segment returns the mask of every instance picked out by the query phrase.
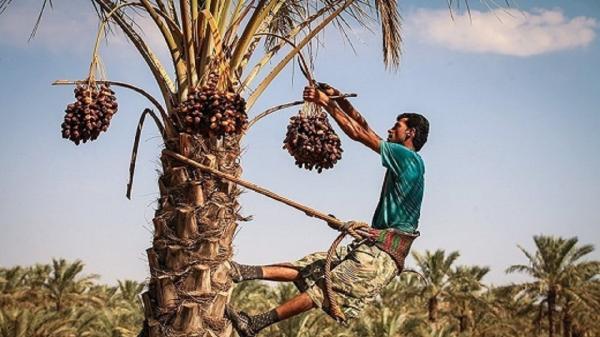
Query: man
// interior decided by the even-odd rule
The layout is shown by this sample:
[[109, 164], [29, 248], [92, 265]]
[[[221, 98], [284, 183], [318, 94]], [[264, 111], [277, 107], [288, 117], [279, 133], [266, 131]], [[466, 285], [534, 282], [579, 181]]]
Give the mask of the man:
[[[305, 87], [304, 100], [320, 105], [332, 116], [343, 131], [352, 139], [361, 143], [381, 155], [382, 163], [387, 169], [379, 201], [372, 222], [372, 227], [367, 233], [370, 240], [354, 242], [348, 246], [337, 248], [332, 266], [331, 277], [336, 300], [346, 318], [355, 318], [365, 304], [372, 300], [402, 269], [412, 241], [418, 234], [417, 230], [424, 185], [424, 163], [417, 153], [427, 141], [429, 124], [426, 118], [418, 114], [406, 113], [399, 115], [393, 127], [389, 129], [387, 141], [383, 141], [370, 127], [357, 110], [345, 99], [331, 99], [330, 96], [340, 96], [339, 91], [323, 83], [319, 88]], [[252, 337], [265, 327], [316, 307], [321, 308], [331, 315], [329, 302], [324, 294], [323, 268], [325, 264], [326, 253], [315, 253], [293, 263], [263, 266], [251, 266], [232, 263], [232, 279], [236, 282], [254, 279], [294, 282], [301, 293], [276, 308], [261, 314], [253, 316], [227, 308], [226, 313], [240, 337]]]

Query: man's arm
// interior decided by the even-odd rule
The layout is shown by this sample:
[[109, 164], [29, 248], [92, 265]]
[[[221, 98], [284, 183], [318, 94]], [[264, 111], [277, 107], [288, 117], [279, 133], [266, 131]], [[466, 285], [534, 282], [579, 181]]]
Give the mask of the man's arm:
[[359, 111], [354, 108], [350, 102], [350, 101], [343, 97], [341, 98], [335, 100], [335, 101], [339, 106], [347, 115], [358, 123], [364, 128], [368, 130], [370, 130], [370, 128], [367, 122], [364, 118], [359, 112]]
[[[344, 97], [334, 99], [335, 101], [344, 112], [346, 114], [360, 125], [366, 130], [371, 130], [365, 118], [361, 115], [359, 111], [353, 107], [349, 100]], [[319, 90], [323, 91], [326, 95], [331, 96], [341, 96], [341, 92], [337, 89], [331, 86], [326, 83], [318, 83]]]
[[366, 128], [354, 119], [341, 110], [339, 106], [324, 93], [312, 87], [306, 87], [304, 91], [304, 100], [318, 104], [325, 108], [348, 137], [363, 144], [379, 154], [380, 150], [380, 146], [381, 138], [371, 129], [367, 125]]

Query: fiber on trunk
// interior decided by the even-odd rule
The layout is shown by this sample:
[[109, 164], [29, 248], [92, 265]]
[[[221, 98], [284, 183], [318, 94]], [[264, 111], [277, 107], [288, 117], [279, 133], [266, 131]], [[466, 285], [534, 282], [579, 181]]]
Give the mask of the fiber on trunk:
[[[164, 173], [159, 177], [160, 197], [153, 222], [155, 227], [153, 245], [147, 252], [151, 275], [149, 291], [143, 295], [146, 319], [143, 335], [150, 337], [179, 336], [226, 336], [231, 328], [224, 317], [224, 309], [229, 300], [232, 283], [229, 273], [232, 250], [231, 244], [239, 216], [240, 207], [237, 200], [241, 190], [234, 184], [230, 184], [200, 170], [163, 156], [161, 160]], [[181, 133], [174, 139], [170, 139], [166, 145], [168, 149], [235, 176], [241, 176], [239, 161], [240, 148], [238, 136], [210, 137]]]

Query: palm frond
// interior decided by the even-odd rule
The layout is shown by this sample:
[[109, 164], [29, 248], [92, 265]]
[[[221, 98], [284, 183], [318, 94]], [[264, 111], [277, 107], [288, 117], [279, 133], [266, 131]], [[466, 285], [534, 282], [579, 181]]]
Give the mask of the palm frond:
[[383, 48], [384, 62], [386, 66], [397, 69], [400, 64], [402, 39], [401, 34], [401, 19], [397, 7], [397, 0], [376, 0], [375, 3], [381, 25], [383, 40]]
[[536, 262], [536, 258], [532, 255], [526, 250], [521, 246], [519, 245], [517, 246], [528, 259], [531, 264], [535, 264]]
[[508, 273], [512, 273], [516, 272], [525, 273], [532, 275], [533, 275], [534, 272], [530, 266], [522, 265], [513, 265], [508, 268], [507, 268], [505, 272]]
[[[280, 8], [273, 15], [268, 24], [265, 30], [269, 33], [281, 36], [288, 36], [293, 29], [303, 22], [303, 20], [307, 17], [308, 9], [304, 0], [296, 1], [283, 1]], [[274, 36], [267, 36], [265, 40], [264, 47], [267, 52], [275, 46], [278, 41]]]
[[[31, 33], [29, 37], [29, 41], [31, 41], [35, 36], [37, 32], [41, 22], [44, 13], [46, 8], [48, 4], [51, 9], [53, 6], [52, 0], [43, 0], [41, 9], [40, 10]], [[0, 10], [0, 14], [1, 14], [3, 10]], [[2, 7], [1, 3], [0, 5], [0, 9]], [[7, 2], [10, 3], [10, 1]]]
[[0, 0], [0, 15], [4, 13], [10, 4], [11, 4], [12, 0]]
[[584, 256], [589, 254], [593, 252], [594, 250], [594, 246], [590, 244], [589, 245], [585, 245], [580, 247], [573, 252], [570, 257], [569, 262], [572, 263], [578, 260]]

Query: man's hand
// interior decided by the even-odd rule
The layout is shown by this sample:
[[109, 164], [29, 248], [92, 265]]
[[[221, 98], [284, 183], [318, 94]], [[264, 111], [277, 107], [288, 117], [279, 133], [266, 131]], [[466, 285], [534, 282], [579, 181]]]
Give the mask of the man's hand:
[[359, 235], [364, 236], [362, 237], [366, 239], [373, 242], [376, 241], [379, 236], [381, 232], [381, 230], [375, 229], [371, 227], [368, 228], [361, 228], [356, 231]]
[[[381, 139], [373, 130], [369, 128], [366, 122], [358, 112], [354, 110], [348, 102], [344, 100], [333, 102], [329, 96], [322, 91], [312, 86], [306, 86], [303, 95], [305, 101], [314, 103], [324, 107], [327, 112], [332, 116], [340, 127], [348, 137], [365, 145], [377, 153], [380, 151], [380, 143]], [[346, 112], [340, 105], [346, 106], [347, 110], [351, 111]]]
[[312, 86], [307, 86], [304, 90], [303, 95], [303, 99], [306, 101], [314, 103], [324, 107], [328, 106], [331, 102], [331, 101], [328, 95]]
[[340, 96], [341, 94], [341, 92], [337, 89], [332, 87], [328, 84], [323, 82], [317, 82], [317, 85], [318, 89], [325, 93], [326, 95], [331, 96]]

